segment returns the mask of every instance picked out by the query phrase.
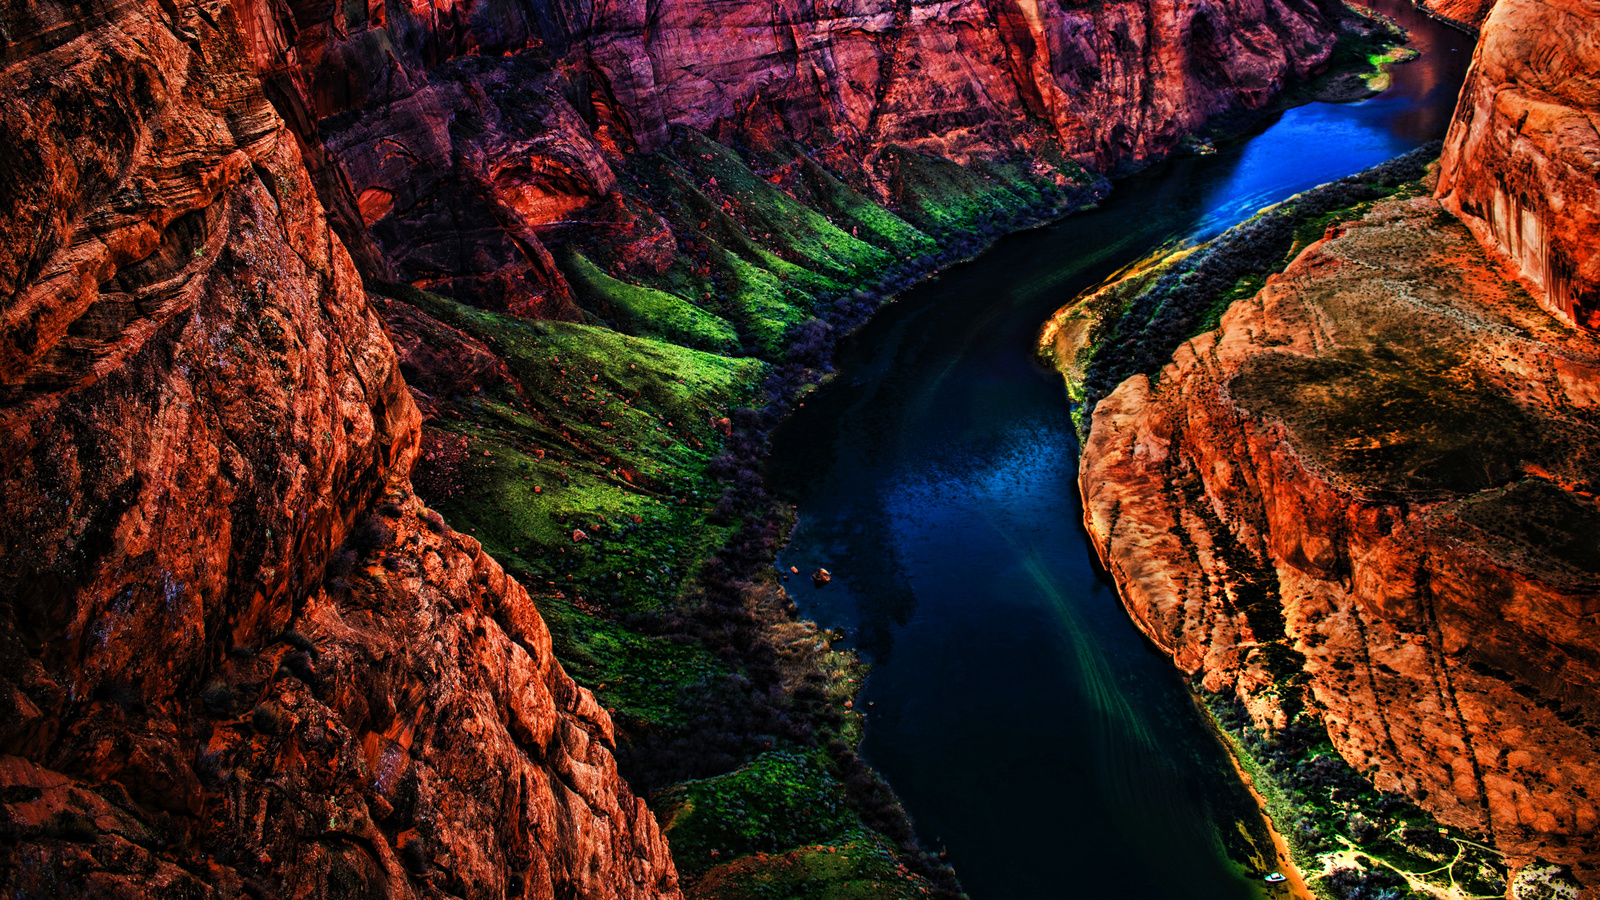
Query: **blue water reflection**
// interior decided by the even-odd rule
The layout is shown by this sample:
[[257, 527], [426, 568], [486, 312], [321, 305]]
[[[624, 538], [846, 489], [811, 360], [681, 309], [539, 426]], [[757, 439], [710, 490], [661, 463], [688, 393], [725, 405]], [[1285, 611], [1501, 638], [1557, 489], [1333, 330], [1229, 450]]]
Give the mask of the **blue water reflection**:
[[1059, 378], [1032, 362], [1032, 341], [1041, 322], [1071, 295], [1166, 241], [1214, 233], [1298, 191], [1360, 170], [1443, 134], [1471, 42], [1419, 16], [1398, 0], [1377, 3], [1412, 28], [1425, 57], [1398, 70], [1392, 91], [1366, 103], [1292, 109], [1259, 135], [1211, 156], [1176, 160], [1124, 181], [1101, 209], [1001, 242], [982, 258], [911, 291], [840, 347], [837, 380], [812, 398], [776, 435], [770, 479], [803, 513], [782, 565], [833, 570], [833, 584], [817, 591], [801, 578], [789, 583], [804, 612], [827, 626], [843, 626], [875, 667], [863, 696], [870, 716], [864, 752], [897, 789], [928, 842], [946, 847], [971, 896], [980, 900], [1119, 896], [1203, 900], [1272, 895], [1236, 863], [1263, 838], [1259, 816], [1169, 663], [1144, 643], [1095, 567], [1079, 523], [1075, 445]]

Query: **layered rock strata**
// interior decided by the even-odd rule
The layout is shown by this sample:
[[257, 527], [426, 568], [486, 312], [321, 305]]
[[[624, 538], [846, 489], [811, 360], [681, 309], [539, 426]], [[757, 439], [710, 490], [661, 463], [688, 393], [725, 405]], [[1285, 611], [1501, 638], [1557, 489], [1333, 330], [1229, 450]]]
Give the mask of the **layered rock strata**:
[[[448, 395], [504, 380], [504, 363], [472, 340], [468, 372], [431, 365], [426, 337], [444, 326], [366, 295], [361, 278], [398, 279], [517, 316], [578, 320], [580, 287], [667, 305], [722, 345], [735, 333], [619, 279], [706, 276], [717, 259], [768, 298], [811, 299], [783, 286], [791, 278], [835, 290], [862, 258], [880, 270], [934, 242], [862, 198], [927, 211], [954, 188], [975, 196], [1023, 169], [1030, 184], [1006, 202], [1052, 208], [1096, 183], [1077, 164], [1107, 169], [1161, 155], [1217, 111], [1260, 107], [1330, 53], [1333, 9], [1303, 0], [1178, 6], [1132, 1], [1102, 6], [868, 3], [857, 7], [604, 4], [160, 3], [93, 7], [13, 2], [0, 7], [0, 189], [11, 212], [0, 225], [0, 426], [7, 442], [0, 528], [0, 857], [5, 892], [38, 895], [676, 897], [676, 873], [653, 818], [616, 774], [610, 716], [554, 662], [549, 636], [527, 594], [471, 541], [451, 532], [409, 493], [421, 418], [379, 314], [388, 314], [426, 388]], [[783, 217], [806, 223], [808, 246], [785, 244]], [[929, 214], [918, 223], [955, 232], [973, 219]], [[737, 161], [723, 148], [686, 129], [706, 130], [746, 151]], [[745, 254], [724, 260], [704, 229]], [[602, 272], [571, 248], [603, 248]], [[827, 257], [825, 278], [793, 264]]]
[[1470, 225], [1482, 241], [1512, 259], [1552, 313], [1589, 330], [1600, 329], [1600, 163], [1600, 9], [1578, 0], [1501, 0], [1485, 24], [1444, 150], [1439, 194], [1444, 204]]
[[10, 101], [0, 111], [0, 297], [0, 432], [5, 448], [0, 537], [0, 893], [23, 896], [379, 896], [676, 897], [675, 870], [652, 817], [616, 774], [608, 715], [554, 663], [548, 635], [526, 594], [478, 550], [409, 500], [407, 478], [418, 446], [419, 416], [351, 256], [329, 228], [297, 143], [264, 94], [234, 9], [224, 4], [125, 3], [101, 8], [18, 2], [0, 7], [0, 90]]
[[325, 203], [370, 230], [384, 267], [405, 282], [490, 308], [549, 318], [577, 318], [571, 287], [552, 249], [583, 233], [617, 244], [641, 243], [645, 274], [676, 249], [663, 203], [625, 184], [632, 155], [664, 150], [680, 127], [748, 145], [776, 184], [819, 162], [874, 199], [894, 206], [909, 200], [903, 160], [908, 151], [966, 164], [1025, 156], [1043, 181], [1065, 184], [1075, 162], [1102, 172], [1164, 155], [1219, 111], [1263, 108], [1288, 83], [1324, 64], [1332, 49], [1338, 5], [1310, 0], [1184, 4], [1132, 0], [1082, 7], [1046, 0], [742, 4], [679, 0], [663, 3], [533, 3], [511, 0], [418, 7], [393, 2], [278, 4], [255, 0], [243, 7], [256, 55], [277, 103], [313, 154]]
[[1593, 884], [1600, 825], [1600, 646], [1590, 622], [1600, 607], [1600, 457], [1600, 343], [1550, 318], [1435, 200], [1387, 201], [1309, 248], [1252, 299], [1235, 303], [1218, 329], [1185, 343], [1157, 378], [1131, 377], [1098, 405], [1081, 461], [1087, 530], [1139, 627], [1208, 689], [1238, 691], [1261, 726], [1277, 727], [1302, 707], [1319, 716], [1339, 752], [1383, 789], [1402, 791], [1447, 823], [1478, 830], [1513, 858], [1543, 857], [1572, 865]]

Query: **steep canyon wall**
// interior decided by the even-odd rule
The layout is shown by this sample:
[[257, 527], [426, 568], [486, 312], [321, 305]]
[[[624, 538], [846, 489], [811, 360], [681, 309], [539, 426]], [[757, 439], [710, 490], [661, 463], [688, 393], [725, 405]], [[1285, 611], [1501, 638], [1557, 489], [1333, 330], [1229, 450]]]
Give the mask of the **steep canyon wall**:
[[1080, 472], [1088, 530], [1137, 624], [1206, 689], [1240, 696], [1259, 727], [1281, 730], [1303, 712], [1324, 728], [1338, 753], [1382, 789], [1403, 793], [1450, 824], [1484, 833], [1515, 864], [1538, 858], [1568, 865], [1591, 890], [1600, 877], [1600, 693], [1600, 647], [1590, 623], [1600, 603], [1599, 415], [1600, 347], [1593, 339], [1597, 192], [1595, 47], [1600, 21], [1588, 6], [1501, 1], [1487, 21], [1440, 163], [1437, 196], [1389, 200], [1332, 228], [1254, 296], [1232, 304], [1218, 329], [1186, 341], [1158, 374], [1127, 379], [1095, 408]]
[[1157, 379], [1133, 376], [1097, 406], [1080, 471], [1090, 534], [1140, 628], [1209, 690], [1237, 692], [1263, 727], [1282, 728], [1303, 708], [1320, 719], [1339, 753], [1383, 789], [1404, 792], [1451, 824], [1485, 832], [1513, 858], [1545, 857], [1592, 871], [1600, 813], [1591, 794], [1600, 776], [1596, 643], [1589, 621], [1600, 602], [1600, 565], [1595, 552], [1600, 345], [1551, 321], [1432, 199], [1388, 202], [1307, 251], [1253, 299], [1234, 304], [1219, 329], [1185, 343]]
[[1600, 329], [1600, 163], [1600, 126], [1595, 123], [1600, 104], [1600, 20], [1591, 4], [1575, 2], [1537, 3], [1507, 0], [1497, 4], [1483, 31], [1443, 155], [1440, 196], [1484, 241], [1512, 259], [1552, 312], [1588, 330]]
[[511, 896], [676, 897], [674, 867], [652, 815], [617, 776], [608, 715], [554, 663], [549, 636], [526, 593], [466, 538], [448, 532], [408, 492], [420, 418], [353, 260], [328, 228], [295, 140], [266, 99], [230, 6], [128, 3], [97, 7], [29, 3], [4, 6], [0, 186], [9, 211], [1, 223], [0, 428], [5, 449], [0, 537], [0, 892], [18, 896]]
[[1286, 84], [1323, 64], [1331, 49], [1339, 7], [1302, 0], [1177, 4], [1133, 0], [1085, 6], [1038, 0], [787, 2], [772, 4], [597, 2], [538, 3], [514, 0], [416, 6], [399, 3], [253, 3], [246, 10], [257, 58], [281, 107], [319, 164], [327, 162], [323, 199], [364, 224], [398, 278], [474, 303], [543, 317], [576, 318], [571, 287], [551, 249], [587, 234], [612, 243], [639, 243], [631, 274], [648, 277], [675, 248], [664, 208], [625, 180], [633, 154], [664, 150], [680, 126], [749, 147], [764, 178], [788, 186], [814, 160], [878, 202], [897, 207], [910, 202], [905, 151], [967, 163], [1025, 158], [1039, 179], [1064, 184], [1075, 163], [1103, 172], [1163, 155], [1220, 111], [1263, 108]]

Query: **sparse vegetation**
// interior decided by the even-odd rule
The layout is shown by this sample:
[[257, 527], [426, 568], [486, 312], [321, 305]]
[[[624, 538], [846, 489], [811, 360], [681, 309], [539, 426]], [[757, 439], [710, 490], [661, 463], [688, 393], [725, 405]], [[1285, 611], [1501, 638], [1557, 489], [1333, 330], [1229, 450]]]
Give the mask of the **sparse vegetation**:
[[864, 828], [859, 817], [847, 802], [843, 786], [832, 776], [825, 761], [791, 752], [768, 752], [732, 772], [709, 779], [684, 783], [664, 791], [657, 799], [665, 831], [674, 848], [679, 870], [698, 875], [722, 861], [757, 852], [779, 852]]
[[[923, 850], [891, 790], [855, 753], [862, 720], [848, 707], [866, 672], [852, 655], [832, 650], [832, 637], [801, 621], [770, 566], [789, 526], [790, 512], [766, 494], [760, 472], [767, 435], [797, 395], [824, 375], [835, 338], [864, 321], [889, 295], [1031, 216], [1047, 216], [1093, 195], [1099, 184], [1066, 162], [1080, 182], [1064, 189], [1018, 165], [928, 173], [926, 157], [901, 166], [906, 202], [897, 216], [792, 147], [730, 147], [680, 129], [668, 153], [631, 161], [624, 180], [665, 214], [677, 242], [672, 257], [642, 262], [610, 243], [573, 241], [559, 261], [587, 323], [531, 321], [467, 305], [403, 285], [370, 286], [479, 342], [504, 363], [504, 371], [467, 381], [438, 378], [414, 482], [420, 496], [444, 515], [428, 527], [467, 532], [531, 590], [568, 673], [595, 692], [619, 726], [617, 758], [624, 774], [661, 812], [680, 865], [699, 896], [885, 896], [883, 884], [921, 896], [956, 896], [960, 888], [949, 868]], [[329, 577], [336, 582], [384, 542], [382, 513], [360, 527]], [[450, 331], [428, 332], [431, 352], [449, 355]], [[782, 190], [757, 171], [795, 173]], [[935, 189], [952, 178], [963, 184], [947, 197]]]
[[1478, 837], [1443, 825], [1402, 795], [1379, 792], [1335, 751], [1320, 720], [1310, 711], [1299, 712], [1286, 727], [1272, 732], [1257, 727], [1234, 692], [1202, 694], [1202, 699], [1261, 796], [1313, 891], [1329, 900], [1393, 900], [1434, 896], [1489, 897], [1504, 897], [1507, 869], [1499, 855], [1483, 845]]
[[1065, 320], [1079, 319], [1071, 345], [1048, 339], [1044, 350], [1068, 378], [1080, 432], [1085, 429], [1095, 404], [1133, 374], [1155, 375], [1185, 340], [1216, 327], [1227, 308], [1237, 300], [1253, 296], [1269, 276], [1283, 270], [1307, 245], [1322, 237], [1329, 225], [1357, 216], [1374, 202], [1408, 191], [1421, 191], [1417, 183], [1440, 148], [1434, 143], [1357, 174], [1301, 193], [1264, 211], [1198, 248], [1168, 248], [1123, 272], [1107, 284], [1083, 294], [1055, 315], [1057, 332]]
[[876, 834], [859, 830], [834, 843], [801, 847], [780, 855], [756, 853], [713, 869], [696, 885], [696, 895], [710, 900], [919, 900], [935, 894], [936, 888], [897, 859], [893, 846]]

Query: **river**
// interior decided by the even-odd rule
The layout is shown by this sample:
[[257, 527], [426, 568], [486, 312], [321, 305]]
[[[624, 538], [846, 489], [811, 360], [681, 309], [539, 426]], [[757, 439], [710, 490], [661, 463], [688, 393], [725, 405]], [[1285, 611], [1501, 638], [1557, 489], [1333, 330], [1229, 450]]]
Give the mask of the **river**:
[[1261, 818], [1174, 669], [1130, 624], [1086, 541], [1076, 489], [1077, 451], [1060, 376], [1033, 362], [1033, 346], [1040, 324], [1070, 297], [1167, 241], [1213, 235], [1297, 191], [1352, 173], [1444, 135], [1473, 41], [1394, 0], [1371, 3], [1410, 29], [1421, 59], [1396, 67], [1389, 91], [1356, 104], [1313, 104], [1289, 110], [1260, 132], [1207, 156], [1173, 160], [1121, 181], [1101, 208], [1001, 240], [983, 256], [910, 290], [839, 346], [836, 379], [815, 394], [776, 432], [768, 479], [801, 513], [781, 566], [828, 567], [836, 577], [818, 590], [803, 576], [788, 583], [805, 616], [845, 631], [874, 667], [861, 697], [869, 718], [862, 752], [894, 786], [928, 845], [944, 849], [974, 900], [1121, 897], [1190, 900], [1275, 896], [1240, 860], [1264, 840]]

